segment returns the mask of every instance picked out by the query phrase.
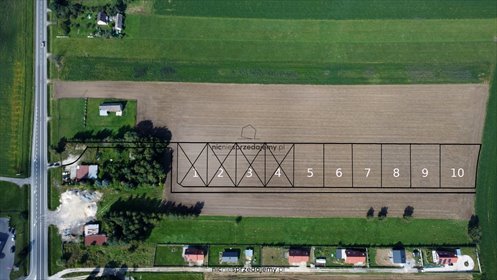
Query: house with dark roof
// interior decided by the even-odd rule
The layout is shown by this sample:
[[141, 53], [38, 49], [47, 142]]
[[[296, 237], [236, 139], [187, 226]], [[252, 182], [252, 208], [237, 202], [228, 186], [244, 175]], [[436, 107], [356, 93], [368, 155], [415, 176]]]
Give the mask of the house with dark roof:
[[221, 259], [221, 263], [232, 264], [238, 264], [240, 253], [240, 251], [236, 249], [226, 249], [226, 250], [222, 252]]
[[185, 261], [190, 262], [195, 262], [195, 263], [199, 262], [203, 262], [204, 260], [205, 253], [203, 249], [199, 247], [187, 247], [184, 251], [184, 257]]
[[434, 251], [432, 251], [433, 262], [442, 265], [452, 265], [457, 262], [458, 258], [458, 255], [455, 249], [438, 249]]
[[107, 243], [107, 236], [104, 234], [96, 234], [94, 235], [85, 236], [84, 238], [84, 242], [85, 246], [98, 245], [102, 245], [106, 243]]
[[99, 11], [97, 15], [97, 25], [108, 25], [109, 21], [109, 17], [107, 15], [104, 11]]
[[394, 248], [392, 251], [392, 262], [395, 264], [405, 264], [406, 262], [406, 253], [404, 248]]
[[308, 261], [309, 263], [310, 255], [310, 248], [292, 247], [289, 251], [289, 255], [288, 260], [290, 265], [305, 265]]

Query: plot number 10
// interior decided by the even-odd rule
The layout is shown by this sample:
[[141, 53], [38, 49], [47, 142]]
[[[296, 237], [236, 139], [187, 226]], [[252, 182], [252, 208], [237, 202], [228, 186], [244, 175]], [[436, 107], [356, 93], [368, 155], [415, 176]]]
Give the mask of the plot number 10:
[[457, 178], [457, 177], [461, 178], [464, 177], [464, 169], [462, 168], [457, 168], [459, 169], [453, 168], [451, 168], [452, 174], [451, 178]]

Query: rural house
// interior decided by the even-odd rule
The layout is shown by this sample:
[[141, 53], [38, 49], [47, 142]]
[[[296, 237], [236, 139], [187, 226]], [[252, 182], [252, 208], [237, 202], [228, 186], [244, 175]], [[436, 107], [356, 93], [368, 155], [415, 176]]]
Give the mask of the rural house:
[[336, 255], [338, 259], [342, 259], [345, 263], [355, 265], [365, 265], [366, 263], [367, 256], [366, 251], [365, 249], [353, 248], [349, 248], [345, 249], [341, 248], [337, 248]]
[[203, 249], [198, 247], [187, 247], [184, 252], [184, 258], [186, 262], [192, 263], [203, 262], [204, 260], [204, 253], [205, 253]]
[[84, 226], [84, 235], [86, 236], [95, 235], [99, 233], [99, 224], [87, 224], [85, 225]]
[[102, 103], [99, 107], [99, 115], [102, 116], [108, 116], [109, 114], [109, 112], [115, 113], [116, 116], [122, 116], [123, 111], [123, 107], [122, 103]]
[[107, 15], [104, 11], [99, 11], [97, 15], [97, 25], [108, 25], [109, 19]]
[[79, 165], [75, 166], [72, 166], [70, 170], [70, 178], [71, 180], [80, 181], [86, 179], [97, 179], [98, 169], [98, 165]]
[[221, 256], [221, 261], [222, 263], [233, 264], [237, 264], [238, 262], [240, 253], [239, 250], [234, 250], [230, 249], [224, 251]]
[[123, 15], [119, 13], [118, 12], [114, 18], [115, 25], [114, 26], [114, 30], [116, 30], [116, 32], [121, 33], [123, 28]]
[[442, 265], [452, 265], [457, 262], [458, 258], [458, 254], [457, 254], [456, 250], [446, 249], [440, 249], [436, 250], [432, 251], [433, 262]]
[[310, 249], [308, 248], [291, 248], [290, 247], [288, 260], [290, 265], [306, 265], [310, 258]]
[[406, 256], [405, 249], [403, 248], [394, 248], [392, 251], [392, 262], [395, 264], [405, 264], [406, 262]]
[[107, 243], [107, 236], [104, 234], [94, 234], [96, 235], [85, 236], [84, 238], [84, 242], [85, 246], [96, 245], [102, 245], [106, 243]]

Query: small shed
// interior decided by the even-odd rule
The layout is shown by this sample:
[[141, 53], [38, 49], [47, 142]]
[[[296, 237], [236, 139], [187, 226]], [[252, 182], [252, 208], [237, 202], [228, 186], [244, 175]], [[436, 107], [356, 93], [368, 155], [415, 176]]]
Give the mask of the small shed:
[[115, 23], [114, 28], [119, 34], [123, 29], [123, 15], [119, 13], [117, 13], [115, 17]]
[[246, 258], [251, 259], [252, 259], [253, 255], [253, 249], [249, 248], [247, 248], [244, 252]]
[[99, 233], [99, 224], [86, 224], [84, 227], [84, 235], [86, 236], [95, 235]]
[[97, 15], [97, 25], [108, 25], [109, 19], [107, 15], [104, 11], [99, 11]]
[[122, 116], [123, 110], [123, 105], [122, 103], [114, 102], [112, 103], [102, 103], [99, 107], [99, 115], [102, 116], [108, 116], [110, 112], [113, 113], [115, 113], [116, 116]]

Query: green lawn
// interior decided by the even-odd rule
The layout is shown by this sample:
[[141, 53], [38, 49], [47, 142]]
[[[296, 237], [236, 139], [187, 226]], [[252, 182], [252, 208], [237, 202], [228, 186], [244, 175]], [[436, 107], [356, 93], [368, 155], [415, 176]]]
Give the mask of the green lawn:
[[14, 184], [0, 181], [0, 217], [11, 217], [11, 225], [16, 229], [16, 242], [15, 265], [19, 267], [19, 271], [13, 271], [11, 274], [11, 279], [16, 279], [20, 277], [28, 275], [29, 261], [29, 208], [30, 194], [28, 186], [20, 187]]
[[7, 176], [18, 176], [25, 177], [29, 176], [32, 113], [33, 95], [33, 32], [34, 28], [33, 23], [34, 13], [33, 15], [34, 2], [29, 0], [20, 0], [18, 1], [0, 1], [0, 9], [3, 15], [0, 19], [0, 96], [0, 146], [0, 175]]
[[383, 245], [388, 246], [401, 242], [405, 245], [430, 244], [470, 244], [467, 234], [467, 221], [416, 219], [408, 220], [397, 218], [389, 218], [385, 220], [368, 220], [361, 218], [258, 218], [244, 217], [238, 224], [235, 217], [218, 217], [202, 216], [198, 218], [181, 219], [166, 218], [155, 227], [148, 241], [154, 243], [186, 243], [209, 244], [258, 244], [333, 245], [341, 244], [348, 245]]
[[182, 254], [183, 250], [183, 246], [177, 245], [166, 245], [164, 246], [157, 246], [156, 251], [154, 265], [157, 266], [184, 266], [188, 263], [183, 259]]
[[62, 249], [63, 247], [61, 237], [56, 226], [50, 225], [48, 234], [49, 244], [49, 275], [52, 275], [64, 269], [65, 269], [62, 258]]
[[54, 119], [51, 122], [51, 133], [52, 143], [57, 143], [57, 141], [63, 137], [70, 139], [79, 132], [91, 131], [95, 132], [106, 129], [116, 132], [123, 126], [129, 126], [134, 127], [136, 124], [136, 101], [132, 100], [120, 101], [125, 104], [123, 112], [123, 116], [119, 117], [112, 114], [106, 117], [99, 116], [99, 105], [104, 102], [112, 102], [117, 100], [109, 99], [81, 99], [60, 99], [52, 101], [52, 115]]
[[130, 273], [126, 275], [128, 276], [132, 276], [135, 280], [203, 280], [204, 278], [203, 274], [201, 273]]
[[60, 188], [62, 181], [62, 171], [59, 167], [54, 169], [49, 169], [48, 172], [48, 206], [49, 210], [56, 210], [57, 208], [60, 204], [60, 198], [61, 192]]
[[262, 266], [289, 266], [288, 258], [286, 257], [289, 251], [290, 250], [286, 247], [262, 247], [262, 254], [261, 252], [262, 260]]
[[418, 0], [414, 1], [406, 0], [331, 0], [327, 1], [309, 0], [291, 1], [290, 5], [288, 1], [282, 0], [193, 0], [171, 1], [155, 0], [153, 7], [156, 13], [168, 15], [192, 15], [222, 17], [261, 18], [296, 19], [372, 19], [404, 18], [417, 19], [440, 18], [458, 19], [463, 18], [488, 18], [495, 17], [497, 13], [497, 8], [494, 1], [488, 0], [474, 0], [470, 1], [458, 0]]
[[483, 139], [483, 143], [480, 158], [478, 172], [476, 202], [476, 213], [478, 214], [482, 228], [482, 238], [479, 246], [482, 259], [482, 267], [488, 279], [497, 279], [497, 252], [495, 245], [497, 241], [497, 206], [496, 198], [497, 196], [497, 156], [497, 67], [494, 70], [489, 99], [487, 107], [487, 113]]
[[[488, 79], [490, 64], [495, 60], [494, 41], [497, 31], [494, 27], [497, 23], [496, 17], [458, 17], [458, 21], [444, 16], [421, 20], [408, 18], [379, 20], [368, 18], [357, 20], [339, 20], [281, 19], [240, 17], [207, 17], [202, 11], [216, 15], [215, 9], [210, 10], [204, 6], [226, 4], [225, 1], [186, 1], [176, 5], [188, 5], [192, 14], [185, 16], [129, 14], [126, 18], [126, 36], [122, 39], [107, 40], [103, 39], [72, 38], [56, 39], [52, 53], [61, 56], [61, 69], [53, 71], [55, 76], [68, 80], [151, 80], [207, 82], [349, 84], [380, 83], [453, 83], [478, 82]], [[307, 1], [293, 1], [291, 6], [308, 5]], [[344, 7], [337, 6], [338, 13], [347, 12]], [[454, 9], [461, 8], [466, 3], [458, 2]], [[302, 14], [306, 14], [306, 9], [299, 9]], [[240, 10], [250, 14], [251, 9]], [[250, 4], [263, 3], [256, 0]], [[367, 1], [358, 1], [368, 6]], [[478, 4], [488, 5], [486, 1]], [[448, 3], [442, 2], [440, 7]]]
[[352, 265], [344, 263], [343, 260], [337, 259], [336, 256], [336, 251], [337, 247], [335, 246], [316, 246], [315, 249], [314, 254], [315, 258], [324, 257], [326, 258], [326, 267], [335, 267], [352, 266]]

